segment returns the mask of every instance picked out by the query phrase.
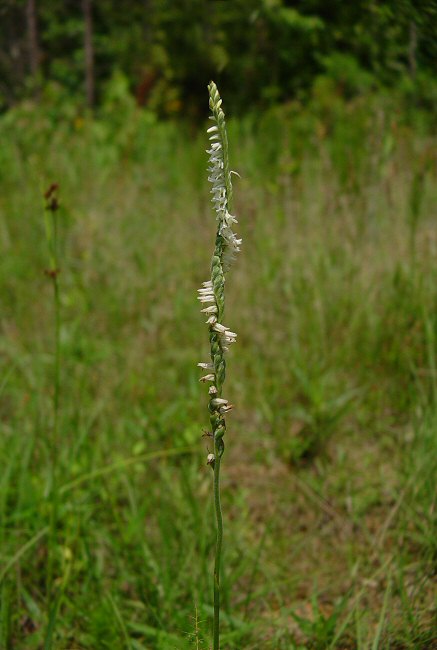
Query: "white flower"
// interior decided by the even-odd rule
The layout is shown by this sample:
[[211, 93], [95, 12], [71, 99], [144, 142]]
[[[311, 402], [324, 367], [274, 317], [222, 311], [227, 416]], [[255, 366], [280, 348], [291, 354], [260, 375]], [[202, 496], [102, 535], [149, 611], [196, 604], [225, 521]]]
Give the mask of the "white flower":
[[231, 410], [233, 409], [233, 405], [225, 405], [219, 408], [219, 413], [221, 414], [225, 414]]
[[221, 398], [215, 398], [211, 400], [211, 404], [215, 407], [216, 406], [221, 407], [219, 406], [224, 406], [228, 404], [228, 400]]
[[215, 375], [211, 373], [204, 376], [199, 379], [200, 382], [214, 381], [215, 379]]
[[208, 362], [201, 362], [197, 364], [197, 366], [205, 370], [209, 369], [213, 369], [214, 367], [212, 363]]
[[215, 303], [215, 299], [214, 295], [209, 294], [207, 295], [202, 295], [198, 296], [198, 300], [203, 303]]
[[[197, 290], [198, 294], [198, 300], [203, 303], [215, 303], [215, 297], [211, 281], [207, 282], [208, 283], [203, 283], [203, 287]], [[214, 310], [211, 307], [211, 312], [205, 312], [210, 313]]]
[[237, 337], [236, 333], [229, 330], [229, 328], [225, 327], [219, 323], [213, 324], [213, 329], [219, 332], [221, 339], [223, 352], [229, 350], [226, 346], [231, 343], [236, 342]]
[[224, 219], [227, 225], [231, 226], [233, 222], [234, 223], [238, 223], [238, 221], [235, 216], [231, 215], [227, 210], [224, 217]]
[[220, 323], [215, 323], [213, 329], [219, 333], [221, 334], [224, 333], [229, 330], [229, 329], [230, 328], [226, 327]]

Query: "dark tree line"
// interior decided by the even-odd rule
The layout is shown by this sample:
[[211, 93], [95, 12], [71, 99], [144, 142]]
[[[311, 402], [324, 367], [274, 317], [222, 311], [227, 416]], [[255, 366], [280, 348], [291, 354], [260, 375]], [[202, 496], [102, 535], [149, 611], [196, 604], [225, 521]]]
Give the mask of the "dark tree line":
[[403, 78], [432, 77], [436, 73], [437, 51], [437, 0], [305, 0], [0, 0], [0, 106], [4, 109], [29, 95], [38, 98], [48, 83], [55, 83], [90, 106], [100, 103], [105, 82], [115, 73], [123, 73], [138, 103], [164, 114], [195, 111], [195, 107], [204, 101], [206, 83], [212, 77], [219, 81], [234, 102], [233, 110], [242, 110], [248, 106], [269, 104], [304, 97], [320, 74], [332, 77], [346, 96], [372, 87], [398, 85]]

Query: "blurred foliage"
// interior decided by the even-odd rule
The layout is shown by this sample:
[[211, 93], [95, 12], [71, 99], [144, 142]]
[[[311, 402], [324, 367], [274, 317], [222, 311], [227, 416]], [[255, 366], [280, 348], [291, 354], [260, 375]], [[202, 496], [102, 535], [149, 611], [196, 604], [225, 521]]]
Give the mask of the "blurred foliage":
[[[216, 78], [228, 99], [228, 106], [235, 114], [256, 106], [264, 107], [294, 99], [305, 101], [317, 87], [329, 83], [338, 95], [347, 99], [370, 90], [396, 86], [414, 103], [434, 107], [437, 93], [435, 78], [437, 54], [437, 2], [433, 0], [358, 0], [354, 2], [311, 0], [304, 2], [281, 0], [238, 0], [234, 2], [193, 0], [165, 3], [155, 0], [126, 0], [122, 3], [111, 0], [100, 0], [92, 4], [96, 88], [98, 105], [104, 100], [107, 81], [123, 74], [130, 92], [137, 102], [164, 116], [184, 115], [194, 119], [198, 117], [199, 106], [204, 106], [205, 87], [210, 78]], [[83, 102], [84, 88], [84, 21], [82, 3], [72, 0], [35, 0], [40, 57], [39, 79], [30, 78], [30, 51], [25, 0], [5, 0], [0, 8], [0, 38], [2, 42], [0, 104], [4, 109], [49, 83], [56, 83], [71, 97]]]

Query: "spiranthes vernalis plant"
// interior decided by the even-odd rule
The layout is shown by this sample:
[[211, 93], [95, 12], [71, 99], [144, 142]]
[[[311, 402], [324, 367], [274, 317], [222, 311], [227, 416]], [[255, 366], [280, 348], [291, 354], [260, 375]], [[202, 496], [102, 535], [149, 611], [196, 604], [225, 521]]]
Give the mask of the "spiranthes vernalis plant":
[[213, 468], [213, 491], [217, 533], [214, 569], [214, 608], [213, 631], [213, 649], [218, 650], [220, 646], [220, 577], [223, 531], [223, 523], [220, 499], [220, 471], [221, 461], [224, 451], [224, 436], [226, 429], [226, 414], [232, 409], [232, 405], [222, 396], [226, 372], [226, 353], [230, 344], [236, 341], [237, 334], [224, 325], [223, 321], [225, 302], [225, 275], [240, 248], [241, 241], [233, 231], [233, 225], [238, 221], [232, 214], [232, 187], [228, 153], [228, 141], [222, 102], [216, 84], [212, 82], [208, 86], [212, 125], [208, 130], [210, 145], [209, 153], [208, 179], [212, 186], [212, 200], [217, 220], [217, 229], [214, 250], [211, 263], [211, 276], [198, 291], [198, 298], [205, 306], [201, 311], [207, 315], [207, 324], [209, 328], [210, 354], [210, 361], [197, 364], [207, 373], [199, 380], [209, 384], [209, 408], [211, 430], [209, 433], [213, 439], [214, 451], [208, 455], [207, 463]]

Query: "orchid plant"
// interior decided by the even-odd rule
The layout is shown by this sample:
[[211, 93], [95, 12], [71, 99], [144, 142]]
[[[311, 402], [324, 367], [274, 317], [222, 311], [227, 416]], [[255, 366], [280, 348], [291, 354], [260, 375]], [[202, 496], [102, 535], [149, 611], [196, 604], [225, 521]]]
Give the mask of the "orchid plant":
[[208, 87], [209, 95], [210, 118], [214, 123], [208, 130], [210, 145], [209, 153], [208, 179], [212, 186], [212, 200], [217, 220], [217, 229], [211, 265], [211, 276], [198, 291], [200, 302], [205, 305], [201, 312], [207, 315], [207, 324], [209, 328], [210, 352], [210, 361], [197, 364], [207, 373], [199, 380], [209, 384], [209, 408], [211, 430], [208, 434], [213, 438], [214, 452], [208, 454], [207, 462], [214, 471], [213, 486], [217, 533], [214, 570], [214, 608], [213, 631], [213, 650], [218, 650], [220, 646], [220, 578], [223, 532], [223, 522], [220, 498], [220, 471], [221, 461], [224, 451], [224, 436], [226, 429], [226, 415], [233, 407], [223, 396], [223, 388], [226, 372], [226, 355], [230, 344], [236, 342], [237, 334], [223, 324], [225, 301], [225, 276], [240, 249], [241, 241], [232, 230], [237, 220], [232, 213], [232, 186], [228, 155], [228, 141], [224, 114], [219, 92], [215, 83], [211, 82]]

